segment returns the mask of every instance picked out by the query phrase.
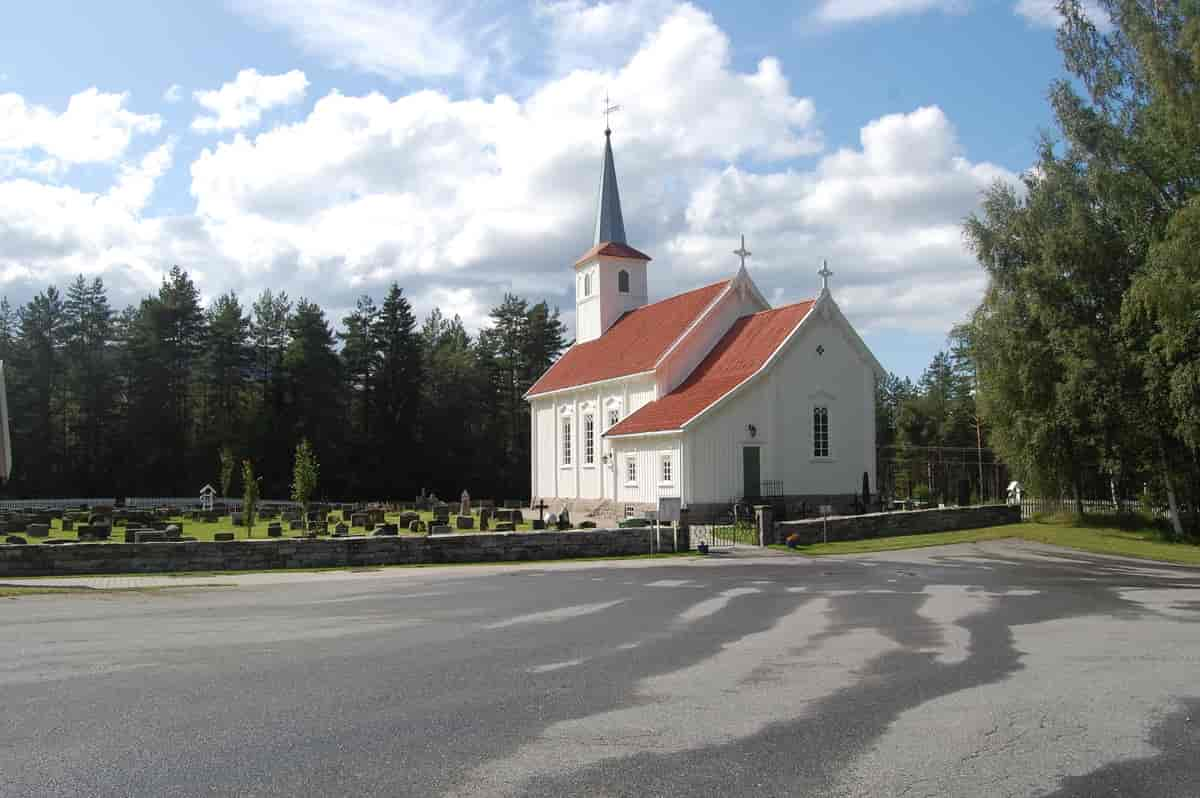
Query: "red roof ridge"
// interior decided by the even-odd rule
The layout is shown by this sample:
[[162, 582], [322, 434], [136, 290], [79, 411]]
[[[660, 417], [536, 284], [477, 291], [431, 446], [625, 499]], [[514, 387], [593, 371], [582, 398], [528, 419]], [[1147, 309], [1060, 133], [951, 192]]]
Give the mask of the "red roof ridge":
[[647, 304], [624, 313], [598, 338], [571, 346], [526, 393], [527, 398], [551, 392], [573, 388], [653, 370], [663, 354], [673, 346], [727, 289], [731, 281], [727, 279]]
[[730, 328], [681, 384], [668, 394], [643, 406], [604, 434], [617, 436], [678, 430], [730, 394], [763, 370], [809, 315], [818, 300], [809, 299], [739, 317]]
[[597, 256], [601, 256], [652, 261], [651, 257], [627, 244], [620, 242], [605, 241], [598, 244], [591, 248], [574, 263], [576, 267]]

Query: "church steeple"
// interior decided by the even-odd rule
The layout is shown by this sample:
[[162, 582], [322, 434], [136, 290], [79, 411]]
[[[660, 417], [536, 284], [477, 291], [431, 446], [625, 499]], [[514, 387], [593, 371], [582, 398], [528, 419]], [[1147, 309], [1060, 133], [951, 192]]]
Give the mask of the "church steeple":
[[611, 130], [606, 128], [604, 158], [600, 187], [593, 245], [599, 245], [603, 243], [616, 243], [627, 244], [621, 208], [611, 142]]

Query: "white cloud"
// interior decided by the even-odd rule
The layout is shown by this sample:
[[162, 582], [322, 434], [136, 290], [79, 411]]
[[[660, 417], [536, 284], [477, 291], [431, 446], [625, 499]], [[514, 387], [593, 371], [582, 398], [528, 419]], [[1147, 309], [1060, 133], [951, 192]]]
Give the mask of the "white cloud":
[[[101, 196], [27, 181], [0, 182], [0, 286], [22, 285], [21, 264], [36, 264], [38, 282], [63, 281], [83, 267], [116, 270], [128, 286], [154, 287], [164, 265], [177, 262], [189, 269], [207, 297], [232, 288], [248, 298], [267, 285], [319, 301], [335, 319], [364, 291], [379, 297], [392, 279], [400, 282], [421, 313], [436, 305], [476, 326], [506, 290], [573, 309], [570, 263], [589, 247], [603, 138], [598, 107], [607, 89], [624, 107], [613, 140], [630, 243], [653, 255], [650, 292], [657, 298], [733, 274], [738, 233], [747, 233], [753, 275], [773, 301], [789, 301], [813, 294], [820, 257], [830, 257], [836, 297], [862, 327], [923, 327], [943, 331], [979, 298], [983, 276], [961, 243], [960, 225], [993, 178], [1013, 179], [1005, 170], [967, 160], [950, 122], [937, 107], [884, 117], [863, 128], [860, 145], [824, 154], [812, 101], [794, 93], [774, 59], [764, 59], [748, 72], [734, 68], [729, 40], [707, 14], [681, 4], [637, 40], [630, 55], [614, 68], [578, 69], [548, 81], [523, 98], [457, 99], [437, 90], [396, 96], [326, 94], [303, 119], [252, 135], [243, 132], [206, 148], [190, 167], [194, 214], [163, 219], [147, 216], [144, 206], [164, 162], [148, 158]], [[23, 192], [40, 197], [36, 213], [19, 204]]]
[[171, 104], [175, 104], [182, 100], [183, 96], [183, 88], [178, 84], [173, 84], [164, 91], [163, 98], [164, 102]]
[[[1058, 8], [1058, 0], [1018, 0], [1013, 11], [1035, 25], [1053, 28], [1059, 27], [1063, 20]], [[1097, 0], [1085, 0], [1082, 4], [1085, 15], [1103, 32], [1112, 29], [1112, 23], [1107, 13]]]
[[211, 113], [194, 118], [191, 126], [195, 130], [202, 132], [237, 130], [257, 125], [261, 120], [264, 112], [276, 107], [294, 104], [302, 100], [309, 84], [305, 75], [300, 69], [277, 75], [262, 75], [253, 68], [239, 71], [234, 81], [226, 83], [216, 90], [196, 91], [193, 95], [196, 102]]
[[535, 3], [535, 17], [545, 28], [549, 36], [548, 50], [560, 75], [577, 68], [592, 69], [619, 68], [635, 52], [645, 36], [659, 27], [675, 10], [678, 4], [671, 0], [542, 0]]
[[508, 44], [504, 3], [492, 2], [491, 14], [479, 13], [480, 2], [466, 5], [448, 0], [397, 3], [380, 0], [237, 0], [236, 7], [247, 15], [266, 24], [287, 31], [304, 50], [328, 59], [338, 67], [351, 68], [393, 79], [465, 76], [469, 83], [477, 83], [493, 61], [504, 61]]
[[65, 111], [60, 114], [46, 107], [27, 103], [22, 96], [14, 93], [0, 94], [0, 157], [38, 150], [64, 166], [85, 163], [111, 163], [123, 157], [134, 135], [155, 133], [161, 128], [162, 120], [157, 114], [141, 115], [126, 109], [127, 93], [104, 93], [93, 87], [72, 96]]
[[967, 10], [969, 0], [822, 0], [816, 10], [815, 15], [818, 19], [828, 22], [850, 22], [885, 17], [936, 11], [959, 13]]

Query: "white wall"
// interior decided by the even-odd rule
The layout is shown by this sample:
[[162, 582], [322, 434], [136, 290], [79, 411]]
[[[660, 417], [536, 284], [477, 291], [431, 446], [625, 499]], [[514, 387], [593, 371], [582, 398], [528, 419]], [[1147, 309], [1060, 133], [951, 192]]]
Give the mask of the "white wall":
[[[660, 496], [682, 496], [682, 444], [680, 435], [671, 435], [637, 439], [614, 439], [612, 450], [617, 471], [617, 493], [616, 502], [619, 510], [621, 505], [627, 503], [644, 503], [657, 504]], [[661, 459], [664, 455], [671, 457], [673, 468], [672, 480], [667, 484], [661, 481]], [[626, 481], [626, 462], [631, 456], [637, 464], [637, 480], [632, 485]]]
[[[609, 410], [616, 409], [621, 420], [656, 397], [653, 374], [604, 382], [595, 386], [564, 391], [531, 400], [533, 417], [531, 451], [533, 496], [548, 498], [571, 498], [590, 499], [613, 498], [613, 473], [603, 464], [603, 455], [609, 451], [609, 443], [602, 437], [608, 426]], [[594, 463], [585, 464], [584, 420], [591, 413], [595, 421]], [[562, 420], [565, 416], [571, 418], [572, 440], [572, 461], [569, 466], [562, 463]]]
[[658, 395], [664, 396], [681, 384], [727, 332], [738, 318], [767, 309], [745, 285], [740, 284], [722, 296], [695, 328], [667, 357], [658, 370]]
[[[860, 489], [863, 470], [874, 475], [874, 374], [836, 324], [815, 314], [802, 327], [769, 370], [723, 404], [699, 417], [687, 430], [686, 441], [690, 466], [687, 502], [724, 502], [743, 494], [742, 448], [747, 445], [760, 445], [761, 480], [781, 480], [787, 494], [853, 494]], [[813, 458], [812, 423], [813, 407], [819, 404], [829, 407], [830, 459]], [[758, 434], [751, 439], [746, 425], [753, 424]], [[817, 345], [823, 346], [824, 355], [816, 354]]]
[[[599, 337], [625, 312], [648, 304], [647, 262], [637, 259], [599, 257], [576, 269], [576, 341], [581, 343], [593, 340]], [[618, 273], [622, 269], [630, 274], [630, 290], [625, 294], [618, 290]], [[583, 289], [585, 276], [591, 274], [592, 294], [584, 296]]]

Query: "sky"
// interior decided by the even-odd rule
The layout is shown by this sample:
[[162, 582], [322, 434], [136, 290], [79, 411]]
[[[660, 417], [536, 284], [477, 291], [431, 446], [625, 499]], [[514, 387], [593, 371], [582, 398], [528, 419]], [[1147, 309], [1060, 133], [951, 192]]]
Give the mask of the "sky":
[[986, 280], [962, 238], [962, 223], [995, 181], [1015, 182], [1032, 164], [1039, 132], [1051, 127], [1046, 91], [1062, 73], [1053, 0], [818, 0], [758, 3], [657, 0], [236, 0], [85, 3], [41, 0], [7, 7], [0, 35], [0, 292], [18, 305], [51, 284], [63, 288], [79, 274], [102, 277], [118, 308], [153, 293], [174, 263], [190, 271], [206, 302], [232, 289], [247, 307], [264, 288], [319, 302], [335, 325], [363, 293], [377, 299], [396, 281], [422, 316], [436, 305], [477, 330], [507, 291], [558, 306], [573, 329], [573, 262], [589, 248], [602, 158], [605, 96], [622, 108], [612, 116], [613, 142], [628, 241], [649, 255], [652, 301], [734, 275], [739, 236], [746, 235], [751, 275], [776, 306], [816, 295], [822, 258], [829, 260], [833, 295], [886, 369], [915, 378], [980, 299]]

